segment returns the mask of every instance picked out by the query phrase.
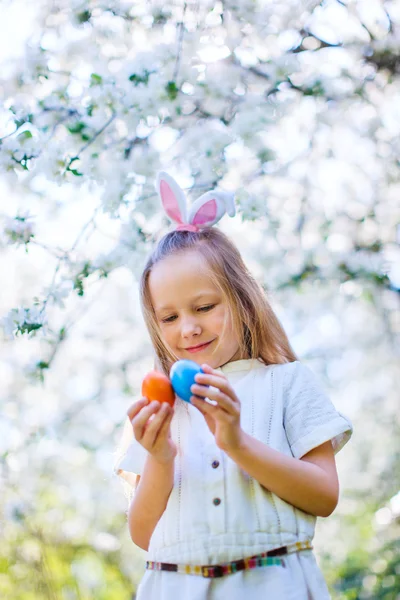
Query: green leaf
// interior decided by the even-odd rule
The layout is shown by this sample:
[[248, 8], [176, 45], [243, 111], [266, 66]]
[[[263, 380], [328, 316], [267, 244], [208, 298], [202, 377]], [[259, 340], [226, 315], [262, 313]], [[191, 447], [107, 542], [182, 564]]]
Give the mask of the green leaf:
[[74, 283], [74, 289], [76, 289], [79, 296], [83, 296], [84, 294], [84, 287], [83, 283], [84, 279], [88, 277], [90, 274], [90, 262], [86, 262], [81, 272], [77, 275], [75, 280]]
[[86, 128], [86, 124], [84, 122], [80, 121], [79, 121], [75, 123], [67, 126], [68, 131], [72, 134], [79, 134]]
[[149, 71], [145, 70], [143, 74], [140, 75], [136, 74], [132, 74], [129, 78], [130, 81], [134, 83], [135, 87], [142, 83], [147, 84], [151, 73]]
[[81, 12], [76, 15], [77, 21], [81, 24], [89, 21], [91, 17], [91, 12], [87, 10]]
[[25, 131], [21, 133], [17, 136], [22, 142], [33, 137], [32, 133], [28, 130], [25, 130]]
[[257, 155], [261, 163], [269, 162], [275, 158], [274, 153], [269, 149], [267, 148], [263, 148], [265, 149], [260, 150]]
[[305, 96], [324, 96], [325, 92], [323, 85], [321, 81], [316, 81], [312, 87], [306, 88], [303, 92]]
[[42, 370], [44, 369], [48, 369], [49, 367], [49, 362], [39, 361], [36, 366], [40, 369]]
[[175, 100], [178, 94], [179, 90], [174, 81], [169, 81], [165, 88], [169, 99], [172, 101]]
[[34, 323], [22, 323], [24, 324], [20, 325], [19, 329], [21, 333], [22, 334], [26, 333], [30, 333], [39, 329], [42, 328], [42, 324]]
[[92, 73], [91, 76], [91, 86], [96, 85], [100, 85], [103, 81], [103, 77], [95, 73]]

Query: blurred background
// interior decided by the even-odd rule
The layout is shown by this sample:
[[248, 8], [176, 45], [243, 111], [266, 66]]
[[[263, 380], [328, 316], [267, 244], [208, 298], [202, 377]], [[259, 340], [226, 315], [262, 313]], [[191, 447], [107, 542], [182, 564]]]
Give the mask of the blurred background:
[[219, 226], [236, 242], [250, 268], [266, 291], [300, 359], [317, 374], [337, 408], [353, 420], [354, 436], [337, 458], [341, 487], [340, 503], [333, 516], [319, 521], [315, 550], [334, 599], [400, 599], [400, 524], [399, 311], [400, 267], [399, 237], [400, 155], [400, 2], [375, 0], [187, 0], [36, 0], [0, 1], [0, 482], [0, 597], [15, 600], [131, 600], [143, 572], [145, 555], [131, 543], [126, 524], [127, 497], [112, 467], [128, 407], [139, 394], [142, 377], [153, 366], [152, 351], [138, 304], [137, 278], [155, 238], [168, 227], [153, 186], [160, 168], [174, 176], [192, 200], [212, 187], [235, 191], [238, 215], [223, 219]]

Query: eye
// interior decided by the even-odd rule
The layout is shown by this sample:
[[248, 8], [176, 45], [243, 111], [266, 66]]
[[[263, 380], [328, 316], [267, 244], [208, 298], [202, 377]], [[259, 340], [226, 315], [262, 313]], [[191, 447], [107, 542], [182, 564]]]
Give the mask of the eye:
[[168, 323], [172, 322], [176, 319], [176, 315], [173, 315], [165, 318], [160, 320], [164, 323]]
[[198, 310], [202, 312], [206, 312], [210, 310], [215, 307], [215, 304], [209, 304], [211, 305], [207, 305], [199, 308]]

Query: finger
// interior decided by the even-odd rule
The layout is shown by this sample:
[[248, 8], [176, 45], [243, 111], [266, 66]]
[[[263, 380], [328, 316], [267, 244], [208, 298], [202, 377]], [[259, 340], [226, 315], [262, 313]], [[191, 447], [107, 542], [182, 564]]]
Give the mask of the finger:
[[[208, 365], [204, 363], [201, 367], [203, 373], [209, 375], [213, 375], [222, 379], [227, 380], [227, 378], [222, 372], [222, 371], [214, 369]], [[201, 373], [202, 372], [198, 373], [201, 374]]]
[[207, 415], [211, 417], [216, 418], [216, 414], [218, 410], [218, 407], [214, 406], [195, 396], [192, 396], [190, 399], [191, 404], [194, 406], [205, 416]]
[[209, 365], [207, 363], [203, 363], [201, 366], [201, 367], [203, 371], [208, 373], [212, 373], [225, 377], [225, 375], [219, 370], [214, 369]]
[[227, 378], [221, 370], [214, 369], [208, 365], [206, 364], [202, 364], [204, 365], [201, 365], [202, 372], [208, 375], [213, 375], [220, 378], [224, 380], [227, 380]]
[[210, 406], [212, 405], [208, 405], [202, 400], [197, 399], [199, 398], [192, 397], [191, 403], [202, 413], [204, 417], [208, 427], [213, 435], [215, 434], [215, 419], [213, 415], [208, 412], [207, 413], [207, 409], [204, 409], [204, 405]]
[[232, 414], [236, 412], [238, 406], [236, 401], [226, 394], [222, 392], [216, 387], [208, 387], [196, 384], [191, 385], [191, 392], [197, 396], [199, 396], [202, 398], [207, 398], [217, 403], [219, 407]]
[[153, 446], [166, 417], [168, 416], [169, 406], [167, 403], [163, 403], [158, 411], [151, 420], [146, 423], [144, 433], [142, 439], [142, 443], [149, 447]]
[[172, 419], [174, 414], [172, 409], [169, 409], [166, 414], [166, 416], [159, 430], [155, 440], [155, 444], [158, 440], [165, 438], [163, 439], [166, 439], [169, 437], [170, 433], [170, 427]]
[[224, 422], [226, 423], [231, 421], [233, 412], [232, 413], [220, 408], [219, 406], [215, 406], [203, 400], [199, 400], [197, 397], [193, 396], [191, 398], [191, 402], [203, 415], [207, 419], [212, 419], [215, 423], [215, 421]]
[[145, 429], [146, 424], [151, 416], [158, 412], [160, 408], [160, 402], [154, 401], [149, 404], [144, 406], [140, 411], [131, 421], [135, 437], [139, 441], [142, 439]]
[[139, 413], [141, 409], [149, 403], [148, 399], [144, 397], [142, 397], [130, 406], [128, 410], [127, 409], [127, 414], [130, 420], [131, 420]]
[[229, 382], [226, 378], [222, 378], [215, 375], [209, 374], [204, 374], [198, 373], [195, 377], [195, 382], [199, 384], [212, 386], [218, 388], [222, 392], [231, 397], [234, 401], [238, 401], [237, 397]]

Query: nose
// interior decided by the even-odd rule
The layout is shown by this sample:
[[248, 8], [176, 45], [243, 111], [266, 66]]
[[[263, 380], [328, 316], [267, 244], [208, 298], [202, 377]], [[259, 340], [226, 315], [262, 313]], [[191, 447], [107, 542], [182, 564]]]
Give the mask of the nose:
[[188, 339], [194, 336], [197, 336], [201, 334], [201, 328], [195, 316], [187, 316], [181, 318], [181, 334], [183, 338]]

